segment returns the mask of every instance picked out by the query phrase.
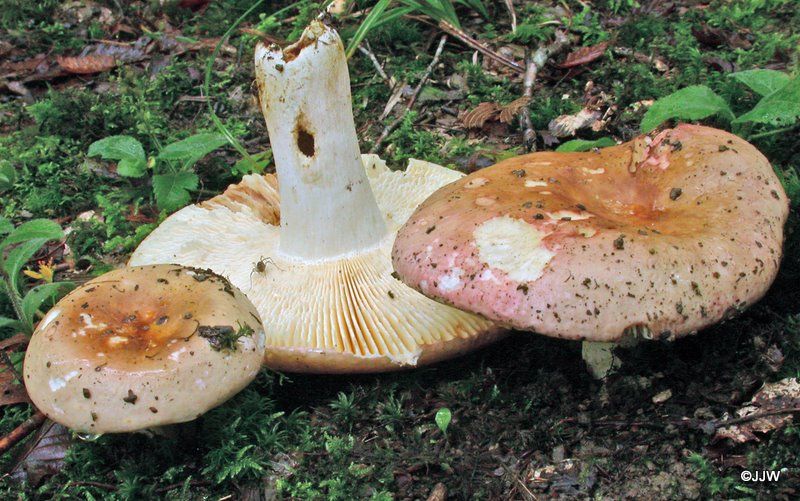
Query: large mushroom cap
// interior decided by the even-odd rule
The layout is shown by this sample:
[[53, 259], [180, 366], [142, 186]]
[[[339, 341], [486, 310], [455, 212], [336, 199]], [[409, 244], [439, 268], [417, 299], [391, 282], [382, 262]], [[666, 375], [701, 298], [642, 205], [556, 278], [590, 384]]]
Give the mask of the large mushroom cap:
[[256, 310], [243, 294], [223, 278], [209, 271], [169, 265], [159, 265], [118, 269], [94, 279], [67, 295], [41, 321], [31, 339], [24, 363], [24, 380], [32, 401], [47, 417], [78, 431], [94, 433], [128, 432], [161, 425], [189, 421], [218, 405], [240, 390], [258, 374], [264, 351], [264, 334]]
[[625, 335], [666, 338], [680, 337], [726, 317], [761, 298], [776, 275], [782, 251], [783, 229], [788, 213], [787, 197], [766, 158], [744, 140], [726, 132], [702, 126], [682, 125], [651, 138], [644, 136], [618, 146], [585, 153], [537, 153], [510, 159], [476, 172], [437, 191], [421, 205], [398, 234], [393, 251], [394, 268], [407, 284], [438, 300], [521, 329], [557, 337], [609, 342], [621, 340]]

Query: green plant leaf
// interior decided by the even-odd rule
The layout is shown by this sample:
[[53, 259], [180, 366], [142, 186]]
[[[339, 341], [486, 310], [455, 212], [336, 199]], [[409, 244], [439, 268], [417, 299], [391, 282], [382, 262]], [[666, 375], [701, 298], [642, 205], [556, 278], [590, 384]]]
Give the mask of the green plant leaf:
[[157, 157], [158, 160], [166, 161], [171, 160], [181, 161], [183, 170], [189, 168], [201, 158], [214, 150], [219, 148], [228, 142], [224, 135], [217, 133], [203, 133], [193, 135], [164, 147]]
[[456, 0], [457, 2], [470, 8], [480, 13], [484, 17], [488, 19], [489, 15], [482, 1], [480, 0]]
[[753, 69], [739, 72], [732, 73], [728, 76], [733, 78], [747, 86], [753, 91], [763, 97], [770, 94], [783, 87], [790, 81], [790, 75], [779, 71], [764, 69]]
[[16, 172], [12, 164], [8, 161], [2, 160], [0, 163], [0, 192], [5, 191], [11, 188], [16, 181], [17, 177]]
[[697, 120], [721, 113], [731, 121], [735, 118], [727, 103], [709, 88], [701, 85], [687, 87], [667, 96], [657, 100], [646, 113], [641, 124], [641, 132], [648, 133], [667, 120], [674, 118], [686, 120]]
[[773, 164], [773, 168], [780, 180], [786, 193], [793, 205], [797, 206], [800, 205], [800, 175], [796, 169], [791, 166], [787, 166], [784, 168], [779, 167], [777, 164]]
[[12, 223], [8, 220], [4, 218], [0, 217], [0, 235], [3, 235], [11, 232], [14, 228], [13, 223]]
[[56, 297], [74, 288], [74, 284], [70, 282], [54, 282], [39, 285], [28, 291], [22, 301], [22, 311], [25, 318], [22, 320], [30, 332], [32, 327], [35, 313], [39, 310], [43, 302]]
[[159, 209], [172, 212], [186, 205], [190, 200], [190, 196], [189, 191], [197, 188], [199, 183], [198, 177], [194, 172], [188, 171], [181, 171], [181, 172], [162, 174], [153, 176], [152, 183], [155, 196]]
[[452, 418], [452, 414], [449, 408], [443, 407], [438, 410], [435, 415], [435, 421], [438, 427], [442, 432], [442, 433], [446, 434], [450, 423]]
[[106, 137], [91, 144], [88, 151], [88, 156], [99, 156], [106, 160], [117, 160], [117, 173], [126, 177], [141, 177], [146, 173], [147, 161], [142, 144], [136, 139], [130, 136], [120, 135]]
[[[361, 23], [354, 34], [349, 41], [345, 52], [348, 59], [352, 56], [368, 33], [385, 22], [385, 17], [384, 12], [387, 6], [393, 0], [379, 0], [372, 8], [368, 14]], [[394, 9], [388, 13], [389, 16], [401, 9]], [[410, 7], [409, 9], [402, 9], [406, 13], [411, 11]]]
[[560, 145], [555, 151], [558, 152], [578, 152], [587, 151], [596, 148], [602, 148], [616, 145], [616, 142], [612, 139], [608, 137], [604, 137], [596, 140], [583, 140], [577, 139], [568, 141]]
[[267, 165], [272, 161], [273, 157], [272, 150], [270, 149], [251, 155], [251, 159], [256, 163], [251, 162], [250, 159], [244, 158], [241, 159], [234, 164], [232, 168], [233, 173], [242, 175], [249, 174], [254, 172], [259, 173], [263, 172]]
[[15, 291], [19, 291], [19, 275], [22, 268], [41, 247], [50, 239], [46, 238], [33, 238], [21, 243], [10, 251], [6, 257], [4, 264], [12, 289], [11, 294]]
[[[36, 238], [48, 240], [61, 240], [64, 236], [63, 231], [59, 225], [53, 221], [45, 219], [36, 219], [24, 223], [15, 229], [11, 230], [10, 234], [0, 243], [0, 250], [12, 244], [22, 242], [26, 240]], [[0, 222], [0, 229], [5, 226]], [[4, 233], [1, 229], [0, 233]]]
[[733, 123], [753, 122], [778, 126], [790, 125], [796, 122], [800, 117], [800, 76], [789, 81], [786, 85], [761, 99], [753, 109], [735, 119]]
[[23, 324], [19, 320], [13, 319], [6, 317], [0, 317], [0, 329], [5, 329], [16, 330], [20, 331], [24, 330]]

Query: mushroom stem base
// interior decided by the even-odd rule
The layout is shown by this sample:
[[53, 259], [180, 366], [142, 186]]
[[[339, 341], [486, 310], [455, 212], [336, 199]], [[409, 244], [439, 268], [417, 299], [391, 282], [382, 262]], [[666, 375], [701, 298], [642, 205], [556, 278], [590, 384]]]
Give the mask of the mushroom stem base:
[[604, 379], [615, 372], [622, 364], [621, 359], [615, 354], [615, 350], [620, 346], [619, 343], [607, 342], [598, 342], [582, 341], [582, 357], [591, 375], [596, 379]]

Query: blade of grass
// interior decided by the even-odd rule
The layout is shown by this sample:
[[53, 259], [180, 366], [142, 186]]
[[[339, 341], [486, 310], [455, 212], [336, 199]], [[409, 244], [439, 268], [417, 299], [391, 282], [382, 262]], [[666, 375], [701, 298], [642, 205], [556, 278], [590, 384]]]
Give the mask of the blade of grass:
[[346, 50], [346, 57], [348, 61], [355, 52], [360, 44], [369, 32], [380, 24], [382, 24], [381, 19], [382, 15], [392, 0], [380, 0], [372, 9], [361, 24], [359, 26], [355, 33], [348, 43]]

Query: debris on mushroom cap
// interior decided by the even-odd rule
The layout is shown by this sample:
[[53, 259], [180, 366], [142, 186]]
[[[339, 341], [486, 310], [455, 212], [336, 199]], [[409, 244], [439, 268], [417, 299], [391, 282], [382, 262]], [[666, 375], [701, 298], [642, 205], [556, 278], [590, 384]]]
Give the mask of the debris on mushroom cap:
[[775, 278], [782, 253], [783, 227], [788, 215], [788, 200], [768, 161], [756, 148], [733, 134], [703, 126], [681, 125], [652, 137], [640, 137], [622, 145], [584, 153], [537, 153], [513, 158], [476, 172], [439, 190], [421, 205], [398, 234], [392, 253], [394, 267], [404, 282], [435, 299], [517, 328], [563, 338], [610, 342], [628, 337], [674, 339], [734, 315], [760, 298]]
[[264, 323], [267, 339], [266, 365], [280, 370], [322, 373], [387, 371], [451, 358], [498, 338], [503, 332], [492, 322], [438, 303], [404, 285], [392, 275], [390, 252], [395, 232], [420, 202], [436, 189], [462, 176], [457, 172], [425, 162], [412, 161], [405, 172], [391, 172], [378, 157], [359, 154], [349, 95], [349, 80], [342, 44], [334, 30], [314, 21], [298, 43], [286, 49], [259, 47], [256, 51], [256, 72], [262, 107], [266, 119], [280, 183], [272, 176], [249, 176], [208, 202], [184, 208], [171, 216], [145, 240], [131, 257], [130, 264], [173, 262], [212, 269], [224, 275], [244, 291], [257, 308]]
[[192, 420], [231, 397], [251, 381], [259, 372], [265, 347], [263, 329], [256, 310], [243, 294], [222, 277], [210, 271], [173, 265], [153, 265], [118, 269], [91, 280], [62, 299], [45, 316], [32, 336], [24, 361], [24, 379], [31, 401], [51, 419], [77, 431], [99, 434], [130, 431]]

